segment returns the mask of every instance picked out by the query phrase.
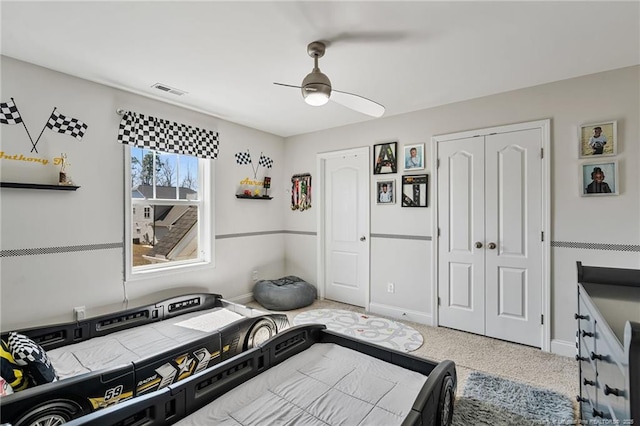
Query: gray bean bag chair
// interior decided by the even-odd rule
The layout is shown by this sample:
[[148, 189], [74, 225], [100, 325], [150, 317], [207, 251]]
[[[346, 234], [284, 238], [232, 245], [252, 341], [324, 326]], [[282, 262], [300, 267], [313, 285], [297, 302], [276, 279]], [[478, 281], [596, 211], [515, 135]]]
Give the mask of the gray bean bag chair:
[[298, 277], [294, 276], [287, 276], [282, 278], [273, 280], [261, 280], [256, 283], [253, 290], [253, 295], [256, 301], [268, 310], [283, 311], [291, 310], [311, 305], [316, 298], [317, 292], [314, 286]]

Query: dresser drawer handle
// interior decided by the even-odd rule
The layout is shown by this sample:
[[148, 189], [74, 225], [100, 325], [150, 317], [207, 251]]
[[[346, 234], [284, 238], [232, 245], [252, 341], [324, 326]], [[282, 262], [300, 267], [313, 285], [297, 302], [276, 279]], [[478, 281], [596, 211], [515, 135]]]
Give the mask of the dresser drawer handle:
[[601, 360], [601, 361], [609, 359], [607, 355], [596, 354], [593, 352], [592, 351], [590, 356], [591, 360]]
[[578, 320], [588, 320], [589, 318], [589, 316], [587, 315], [580, 315], [577, 313], [575, 313], [574, 316], [575, 319]]
[[579, 402], [583, 402], [585, 403], [590, 401], [586, 398], [582, 397], [579, 395], [577, 396], [576, 397], [576, 401]]
[[582, 337], [593, 337], [594, 335], [594, 333], [592, 332], [588, 332], [583, 330], [582, 333]]
[[584, 357], [577, 355], [575, 357], [576, 361], [588, 361], [589, 359], [588, 357]]
[[585, 378], [583, 380], [583, 384], [586, 386], [595, 386], [597, 382], [589, 380]]
[[611, 394], [616, 396], [619, 397], [624, 395], [624, 391], [616, 388], [612, 388], [605, 384], [604, 394], [607, 395]]
[[604, 416], [604, 415], [603, 411], [600, 411], [594, 408], [593, 407], [592, 415], [593, 413], [593, 417], [599, 417], [603, 418]]

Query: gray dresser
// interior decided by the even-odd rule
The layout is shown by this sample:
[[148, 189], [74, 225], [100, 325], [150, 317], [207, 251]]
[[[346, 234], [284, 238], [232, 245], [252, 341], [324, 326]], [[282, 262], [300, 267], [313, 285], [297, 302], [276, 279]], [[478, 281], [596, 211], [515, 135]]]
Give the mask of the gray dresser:
[[640, 270], [584, 266], [578, 261], [578, 308], [575, 316], [578, 327], [576, 335], [577, 353], [576, 358], [580, 365], [580, 394], [577, 398], [580, 403], [582, 419], [590, 424], [631, 424], [640, 425]]

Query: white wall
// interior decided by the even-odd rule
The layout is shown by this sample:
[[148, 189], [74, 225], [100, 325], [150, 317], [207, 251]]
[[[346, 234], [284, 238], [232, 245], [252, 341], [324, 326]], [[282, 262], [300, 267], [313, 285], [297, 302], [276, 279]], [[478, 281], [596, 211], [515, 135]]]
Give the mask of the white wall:
[[[188, 273], [180, 272], [153, 279], [133, 281], [125, 284], [129, 300], [156, 294], [171, 295], [188, 288], [220, 293], [227, 299], [246, 299], [252, 290], [252, 271], [257, 269], [260, 277], [278, 277], [284, 274], [284, 209], [288, 209], [288, 200], [283, 189], [283, 142], [282, 138], [158, 101], [104, 86], [5, 57], [1, 57], [2, 103], [14, 98], [34, 141], [55, 106], [60, 113], [83, 120], [89, 127], [82, 141], [46, 130], [37, 146], [38, 153], [29, 153], [31, 146], [23, 125], [0, 125], [2, 140], [0, 148], [7, 155], [22, 154], [26, 157], [51, 159], [63, 152], [67, 153], [70, 165], [69, 174], [80, 188], [74, 192], [1, 188], [0, 193], [0, 246], [2, 253], [0, 260], [0, 320], [2, 330], [73, 320], [72, 307], [85, 305], [90, 315], [92, 307], [121, 303], [124, 298], [123, 272], [124, 194], [124, 148], [116, 141], [120, 117], [115, 112], [118, 107], [220, 132], [220, 156], [215, 162], [215, 234], [219, 237], [215, 243], [215, 266]], [[272, 201], [241, 200], [235, 198], [236, 186], [245, 177], [254, 178], [250, 166], [236, 165], [234, 154], [248, 149], [256, 160], [262, 151], [276, 163], [267, 173], [272, 177]], [[59, 167], [16, 160], [0, 159], [0, 175], [3, 182], [56, 183]], [[56, 253], [15, 255], [12, 249], [50, 249]], [[265, 170], [262, 166], [258, 172], [258, 179], [264, 178]]]
[[[584, 264], [636, 268], [640, 266], [640, 124], [639, 119], [640, 67], [631, 67], [510, 92], [324, 131], [285, 139], [285, 174], [307, 172], [317, 177], [316, 160], [313, 154], [397, 140], [399, 154], [405, 144], [426, 143], [427, 173], [431, 174], [431, 136], [514, 123], [551, 118], [552, 213], [552, 350], [569, 354], [573, 351], [575, 327], [573, 316], [576, 304], [576, 261], [581, 260]], [[413, 319], [428, 320], [432, 317], [431, 241], [405, 239], [406, 235], [434, 237], [431, 227], [432, 208], [401, 208], [399, 203], [392, 206], [377, 206], [371, 193], [371, 234], [385, 234], [383, 238], [371, 238], [371, 307], [374, 312], [399, 315], [407, 312]], [[578, 127], [583, 124], [617, 119], [618, 125], [618, 154], [621, 195], [617, 196], [588, 198], [579, 196], [579, 164], [585, 161], [578, 158]], [[314, 235], [286, 235], [286, 251], [287, 271], [297, 273], [313, 281], [317, 274], [315, 262], [295, 262], [295, 268], [289, 267], [297, 253], [316, 256], [316, 239]], [[285, 212], [287, 229], [298, 231], [316, 232], [316, 211], [312, 210], [303, 213], [292, 211]], [[602, 243], [626, 245], [612, 250], [598, 250], [561, 247], [563, 242]], [[398, 185], [402, 171], [396, 175], [371, 176], [372, 189], [379, 178], [395, 178]], [[395, 294], [386, 293], [387, 281], [395, 282]]]

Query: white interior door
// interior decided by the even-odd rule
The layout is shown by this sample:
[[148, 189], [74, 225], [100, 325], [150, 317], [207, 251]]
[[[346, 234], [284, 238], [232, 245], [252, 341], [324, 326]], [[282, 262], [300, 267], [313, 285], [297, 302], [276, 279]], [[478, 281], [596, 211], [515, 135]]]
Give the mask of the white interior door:
[[368, 148], [357, 153], [350, 152], [326, 158], [324, 162], [323, 186], [324, 190], [323, 218], [324, 222], [324, 262], [325, 298], [366, 308], [369, 291], [369, 184], [369, 161]]
[[485, 334], [484, 248], [476, 248], [476, 242], [484, 243], [484, 144], [475, 137], [440, 144], [438, 148], [440, 163], [438, 178], [438, 214], [440, 230], [438, 280], [440, 302], [439, 315], [440, 325], [481, 334]]
[[440, 325], [511, 341], [541, 347], [542, 335], [543, 248], [541, 238], [543, 217], [542, 198], [542, 162], [540, 155], [542, 144], [541, 130], [537, 128], [439, 142], [437, 147], [440, 164], [438, 171], [438, 224], [440, 231], [438, 246], [438, 290], [440, 301], [438, 312]]
[[487, 243], [485, 271], [486, 277], [486, 335], [506, 340], [539, 347], [541, 342], [542, 284], [542, 243], [541, 239], [542, 225], [542, 162], [540, 157], [541, 139], [540, 128], [520, 131], [490, 135], [485, 138], [486, 159], [485, 166], [486, 174], [485, 197], [486, 215], [485, 228]]

